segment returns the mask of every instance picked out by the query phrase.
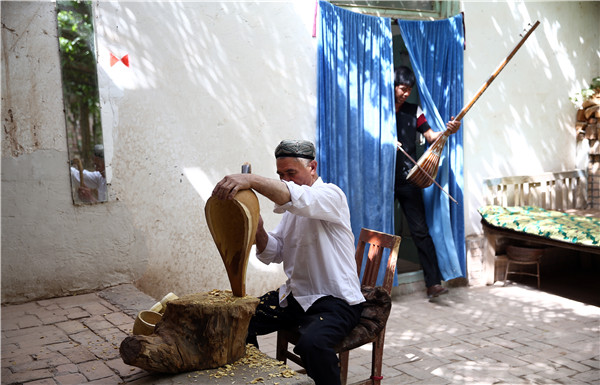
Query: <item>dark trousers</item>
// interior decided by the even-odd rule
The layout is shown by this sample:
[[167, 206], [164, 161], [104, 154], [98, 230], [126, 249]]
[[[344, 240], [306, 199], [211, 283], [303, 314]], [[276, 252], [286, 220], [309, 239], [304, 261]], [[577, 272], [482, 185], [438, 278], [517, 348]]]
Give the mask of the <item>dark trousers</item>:
[[255, 314], [251, 320], [248, 333], [247, 343], [251, 343], [258, 347], [257, 335], [262, 335], [283, 329], [297, 329], [301, 335], [293, 351], [300, 356], [305, 366], [307, 374], [314, 380], [316, 385], [335, 385], [340, 384], [340, 374], [339, 361], [334, 348], [358, 323], [362, 309], [362, 305], [350, 306], [346, 301], [330, 296], [323, 297], [318, 300], [305, 312], [291, 294], [287, 299], [288, 307], [279, 307], [278, 291], [271, 291], [262, 296]]
[[417, 249], [420, 262], [423, 269], [426, 286], [429, 287], [441, 283], [442, 277], [439, 267], [435, 247], [432, 239], [430, 235], [426, 220], [422, 189], [407, 182], [395, 186], [395, 198], [399, 201], [409, 226], [410, 232]]

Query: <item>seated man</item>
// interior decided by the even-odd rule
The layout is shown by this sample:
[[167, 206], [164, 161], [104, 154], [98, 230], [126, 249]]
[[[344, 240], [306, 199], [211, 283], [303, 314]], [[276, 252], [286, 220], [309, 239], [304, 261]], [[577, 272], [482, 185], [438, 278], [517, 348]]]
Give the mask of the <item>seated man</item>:
[[74, 186], [78, 186], [78, 197], [83, 202], [103, 202], [107, 200], [107, 186], [105, 170], [104, 153], [103, 145], [98, 144], [94, 146], [94, 156], [93, 160], [95, 171], [83, 170], [83, 187], [81, 184], [81, 176], [78, 169], [72, 167], [70, 168], [71, 176]]
[[221, 199], [232, 199], [239, 190], [251, 188], [276, 203], [274, 212], [283, 214], [281, 222], [272, 232], [267, 233], [260, 218], [256, 236], [257, 258], [266, 264], [281, 262], [288, 279], [278, 290], [269, 292], [264, 295], [250, 323], [247, 342], [258, 346], [257, 335], [264, 335], [281, 329], [298, 328], [301, 336], [294, 350], [303, 360], [308, 375], [315, 380], [316, 385], [331, 385], [340, 384], [340, 372], [338, 358], [333, 348], [359, 323], [363, 299], [354, 256], [354, 237], [351, 229], [349, 208], [345, 194], [337, 185], [325, 183], [318, 177], [314, 146], [311, 142], [298, 140], [280, 142], [275, 151], [276, 165], [280, 180], [270, 179], [254, 174], [239, 174], [227, 176], [216, 185], [213, 194]]

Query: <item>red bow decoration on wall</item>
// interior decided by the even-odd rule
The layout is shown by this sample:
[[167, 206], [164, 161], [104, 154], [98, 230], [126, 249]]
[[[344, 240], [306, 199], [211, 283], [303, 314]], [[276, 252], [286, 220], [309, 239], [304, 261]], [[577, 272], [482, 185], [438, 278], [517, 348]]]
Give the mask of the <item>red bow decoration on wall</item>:
[[128, 55], [123, 56], [121, 59], [117, 58], [114, 54], [110, 53], [110, 63], [111, 67], [115, 65], [117, 62], [121, 61], [125, 66], [129, 67], [129, 62]]

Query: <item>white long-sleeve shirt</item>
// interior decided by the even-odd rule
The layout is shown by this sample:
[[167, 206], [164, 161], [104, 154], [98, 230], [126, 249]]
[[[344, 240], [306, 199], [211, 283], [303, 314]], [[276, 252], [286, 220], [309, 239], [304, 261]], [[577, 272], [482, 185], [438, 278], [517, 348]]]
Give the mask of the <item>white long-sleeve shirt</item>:
[[287, 297], [291, 292], [305, 311], [319, 298], [330, 295], [344, 300], [352, 306], [365, 301], [361, 292], [355, 259], [354, 236], [351, 229], [349, 208], [345, 194], [337, 185], [324, 183], [319, 177], [311, 186], [301, 186], [291, 182], [285, 182], [291, 194], [291, 201], [283, 205], [275, 205], [274, 213], [283, 213], [283, 219], [274, 230], [268, 233], [268, 242], [263, 252], [256, 256], [265, 264], [282, 263], [288, 279], [280, 288], [279, 293], [281, 306], [287, 306]]
[[[107, 201], [107, 185], [106, 180], [99, 171], [90, 171], [83, 169], [84, 182], [85, 186], [93, 189], [97, 189], [98, 193], [98, 201]], [[72, 179], [79, 185], [80, 183], [80, 177], [79, 170], [71, 166], [70, 170]]]

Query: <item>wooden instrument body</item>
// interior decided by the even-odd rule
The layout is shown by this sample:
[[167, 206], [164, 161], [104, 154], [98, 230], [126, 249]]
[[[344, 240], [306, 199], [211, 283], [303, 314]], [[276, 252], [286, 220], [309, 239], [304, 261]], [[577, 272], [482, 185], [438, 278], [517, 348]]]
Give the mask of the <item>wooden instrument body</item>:
[[252, 190], [240, 190], [233, 199], [219, 199], [214, 196], [208, 199], [205, 209], [206, 220], [215, 243], [225, 265], [233, 294], [239, 297], [245, 297], [245, 282], [247, 265], [250, 251], [255, 239], [260, 213], [258, 199]]
[[407, 176], [407, 180], [421, 188], [425, 188], [431, 185], [435, 179], [437, 175], [441, 153], [445, 145], [450, 134], [450, 131], [446, 130], [442, 135], [438, 137], [434, 143], [430, 147], [427, 152], [422, 155], [417, 162], [417, 164], [412, 168]]

